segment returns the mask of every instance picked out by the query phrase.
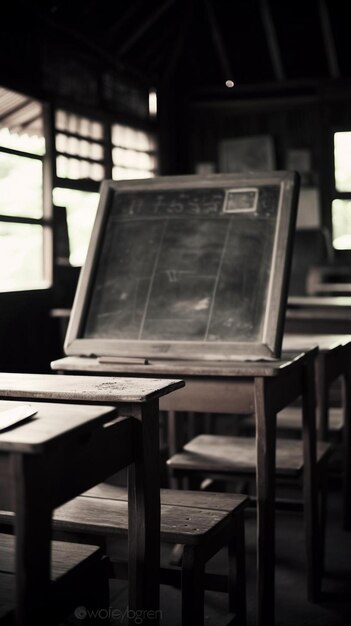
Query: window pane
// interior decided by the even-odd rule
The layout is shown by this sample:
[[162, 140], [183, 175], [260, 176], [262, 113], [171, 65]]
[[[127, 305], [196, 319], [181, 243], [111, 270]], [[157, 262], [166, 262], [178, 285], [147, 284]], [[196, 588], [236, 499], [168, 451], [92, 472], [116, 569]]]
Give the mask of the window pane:
[[335, 171], [335, 185], [337, 190], [343, 192], [351, 191], [351, 132], [338, 132], [334, 134], [334, 149]]
[[[79, 180], [88, 179], [100, 182], [105, 178], [105, 167], [104, 163], [105, 153], [104, 145], [100, 143], [103, 139], [103, 124], [93, 120], [60, 110], [58, 110], [55, 117], [56, 123], [56, 135], [55, 140], [57, 153], [62, 153], [57, 156], [56, 163], [56, 170], [59, 178], [67, 178], [71, 180]], [[68, 158], [70, 154], [74, 158]], [[71, 136], [73, 134], [78, 136]], [[90, 159], [87, 161], [83, 159]]]
[[21, 151], [24, 151], [32, 154], [41, 155], [45, 154], [45, 141], [44, 137], [34, 136], [36, 135], [19, 134], [12, 132], [10, 132], [8, 128], [0, 128], [0, 146]]
[[43, 211], [42, 184], [42, 162], [39, 160], [0, 152], [0, 214], [5, 215], [38, 218], [42, 217]]
[[155, 176], [157, 172], [157, 164], [156, 144], [153, 136], [149, 133], [126, 126], [116, 124], [112, 126], [112, 145], [113, 143], [112, 156], [113, 165], [112, 174], [112, 178], [116, 180], [147, 178]]
[[43, 259], [42, 254], [43, 228], [38, 225], [18, 224], [12, 223], [0, 222], [0, 287], [1, 291], [21, 289], [38, 286], [43, 279]]
[[112, 176], [113, 180], [122, 180], [139, 179], [143, 179], [153, 177], [154, 173], [147, 171], [115, 166], [112, 171]]
[[149, 92], [149, 113], [150, 117], [156, 117], [157, 115], [157, 93], [155, 89], [151, 89]]
[[112, 126], [112, 142], [114, 146], [118, 146], [126, 148], [133, 148], [142, 151], [152, 151], [156, 150], [156, 144], [153, 136], [149, 133], [126, 126], [117, 124]]
[[99, 194], [59, 188], [55, 188], [53, 194], [54, 204], [60, 206], [66, 206], [70, 249], [70, 263], [75, 266], [80, 266], [84, 263], [94, 221], [99, 198]]
[[333, 235], [333, 245], [335, 249], [345, 250], [346, 249], [351, 249], [351, 201], [338, 200], [334, 200], [332, 204], [332, 213]]
[[55, 124], [57, 129], [66, 132], [90, 138], [94, 140], [103, 140], [103, 125], [99, 122], [76, 115], [75, 114], [66, 112], [62, 110], [57, 110], [55, 116]]

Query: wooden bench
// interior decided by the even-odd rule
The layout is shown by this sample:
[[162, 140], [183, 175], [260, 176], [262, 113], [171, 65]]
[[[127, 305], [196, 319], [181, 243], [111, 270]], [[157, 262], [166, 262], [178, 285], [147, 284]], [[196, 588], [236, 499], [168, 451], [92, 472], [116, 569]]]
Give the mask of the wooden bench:
[[[204, 590], [208, 588], [228, 592], [228, 608], [230, 623], [246, 624], [246, 604], [244, 510], [249, 501], [246, 496], [231, 494], [168, 490], [161, 490], [161, 542], [184, 546], [180, 569], [172, 567], [161, 569], [161, 583], [181, 585], [182, 601], [182, 626], [204, 626]], [[110, 541], [116, 536], [128, 534], [128, 494], [125, 488], [107, 484], [101, 484], [55, 510], [54, 529], [60, 533], [60, 537], [75, 538], [95, 543], [99, 541], [108, 548]], [[228, 552], [228, 575], [205, 574], [206, 562], [224, 547]], [[119, 563], [114, 562], [113, 575], [119, 578], [127, 576], [126, 568]], [[13, 516], [0, 511], [0, 524], [13, 524]]]
[[[96, 546], [53, 541], [51, 559], [51, 580], [53, 584], [45, 599], [45, 610], [36, 615], [32, 623], [36, 625], [59, 624], [71, 613], [78, 617], [84, 618], [84, 614], [97, 616], [95, 620], [90, 620], [90, 623], [104, 623], [98, 616], [102, 617], [109, 608], [109, 562], [101, 548]], [[14, 609], [15, 605], [16, 580], [15, 571], [15, 537], [7, 534], [0, 534], [0, 622], [2, 626], [13, 625], [15, 621]]]

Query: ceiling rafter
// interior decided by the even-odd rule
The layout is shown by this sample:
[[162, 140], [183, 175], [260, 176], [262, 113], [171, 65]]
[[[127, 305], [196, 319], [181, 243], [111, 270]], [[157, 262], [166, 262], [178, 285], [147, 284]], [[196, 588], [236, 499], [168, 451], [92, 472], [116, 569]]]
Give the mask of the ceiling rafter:
[[35, 122], [42, 119], [43, 117], [42, 112], [41, 112], [37, 114], [28, 119], [24, 122], [21, 123], [21, 127], [24, 129], [29, 127]]
[[204, 5], [206, 10], [206, 14], [210, 27], [213, 42], [223, 74], [224, 80], [233, 80], [232, 70], [226, 50], [224, 44], [221, 32], [220, 32], [214, 12], [210, 0], [204, 0]]
[[[146, 87], [175, 76], [180, 89], [223, 88], [225, 80], [240, 80], [241, 85], [290, 82], [294, 77], [337, 80], [344, 74], [345, 79], [351, 76], [347, 35], [347, 24], [337, 2], [330, 0], [315, 0], [302, 4], [298, 13], [293, 2], [280, 2], [272, 0], [117, 0], [113, 4], [96, 0], [49, 0], [47, 7], [37, 0], [26, 0], [26, 11], [19, 15], [21, 27], [43, 32], [43, 50], [39, 44], [33, 55], [45, 54], [45, 42], [51, 41], [50, 48], [57, 50], [57, 57], [66, 50], [76, 61], [90, 63], [94, 73], [103, 68], [117, 76], [124, 74]], [[20, 0], [14, 0], [11, 11]], [[18, 57], [24, 45], [18, 46]], [[245, 48], [250, 47], [252, 55]]]
[[150, 71], [164, 62], [165, 54], [164, 47], [163, 47], [166, 42], [168, 46], [173, 45], [173, 42], [170, 31], [167, 27], [158, 37], [153, 38], [152, 44], [151, 42], [142, 53], [141, 58], [142, 63], [144, 67], [148, 67]]
[[113, 67], [122, 72], [125, 72], [135, 76], [138, 80], [144, 84], [147, 82], [147, 78], [144, 74], [125, 62], [118, 59], [112, 54], [93, 41], [88, 37], [70, 26], [64, 25], [56, 22], [41, 11], [37, 10], [37, 16], [45, 22], [47, 26], [58, 32], [63, 33], [83, 45], [96, 54], [102, 59], [103, 59]]
[[323, 39], [325, 47], [327, 61], [330, 74], [334, 79], [340, 77], [340, 71], [337, 53], [336, 51], [335, 42], [332, 29], [329, 15], [325, 0], [318, 0], [318, 10], [322, 31]]
[[175, 0], [167, 0], [164, 4], [159, 7], [149, 18], [142, 23], [140, 27], [136, 29], [133, 33], [118, 50], [118, 54], [121, 55], [125, 54], [142, 36], [146, 31], [150, 29], [157, 20], [174, 4]]
[[267, 43], [275, 78], [280, 81], [285, 80], [286, 76], [284, 70], [279, 46], [275, 27], [269, 5], [267, 0], [259, 0], [260, 12]]
[[144, 5], [143, 0], [135, 0], [129, 4], [129, 6], [122, 15], [118, 17], [106, 31], [104, 34], [104, 40], [108, 45], [112, 45], [113, 40], [120, 31], [125, 28], [128, 23], [137, 13]]
[[165, 74], [170, 75], [174, 73], [176, 69], [179, 60], [181, 56], [184, 49], [185, 43], [192, 23], [192, 19], [194, 14], [195, 5], [197, 0], [188, 0], [187, 6], [187, 10], [185, 14], [183, 22], [179, 26], [179, 32], [177, 40], [175, 44], [174, 50], [170, 60], [166, 67]]
[[32, 101], [32, 100], [28, 98], [22, 100], [19, 104], [6, 111], [3, 115], [0, 115], [0, 120], [1, 122], [6, 119], [20, 112], [33, 102]]

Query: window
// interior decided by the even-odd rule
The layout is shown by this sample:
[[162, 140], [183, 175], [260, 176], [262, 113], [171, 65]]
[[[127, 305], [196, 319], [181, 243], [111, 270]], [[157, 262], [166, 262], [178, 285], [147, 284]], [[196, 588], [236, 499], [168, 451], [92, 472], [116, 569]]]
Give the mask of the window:
[[[150, 133], [121, 124], [115, 124], [111, 126], [64, 111], [59, 109], [55, 116], [56, 182], [53, 197], [54, 204], [66, 207], [70, 250], [70, 264], [80, 267], [84, 263], [99, 199], [98, 192], [102, 178], [112, 178], [116, 180], [154, 177], [157, 171], [156, 141]], [[112, 172], [108, 164], [108, 149], [112, 158]], [[111, 144], [103, 139], [111, 133]]]
[[[46, 152], [44, 132], [44, 111], [41, 103], [27, 96], [0, 87], [0, 290], [17, 290], [47, 286], [52, 278], [52, 204], [66, 208], [68, 231], [70, 247], [70, 264], [80, 267], [84, 263], [98, 204], [100, 184], [105, 179], [129, 179], [155, 176], [158, 168], [156, 140], [151, 133], [133, 127], [93, 118], [60, 108], [56, 109], [52, 118], [48, 114], [47, 121], [52, 120], [53, 126], [54, 145]], [[47, 166], [44, 171], [44, 159]]]
[[105, 176], [105, 149], [103, 136], [104, 132], [103, 124], [97, 121], [73, 114], [62, 110], [57, 110], [55, 119], [56, 174], [58, 178], [74, 180], [89, 180], [101, 182]]
[[42, 132], [42, 109], [39, 103], [19, 94], [0, 88], [0, 107], [1, 113], [0, 136], [0, 291], [6, 291], [42, 287], [46, 282], [50, 274], [47, 265], [44, 250], [45, 223], [43, 205], [43, 159], [45, 152], [45, 142]]
[[334, 198], [332, 204], [332, 217], [333, 245], [335, 249], [340, 250], [351, 249], [351, 130], [344, 132], [338, 132], [334, 133], [334, 171], [335, 187]]
[[158, 167], [156, 142], [152, 134], [144, 131], [135, 129], [131, 127], [118, 124], [112, 125], [112, 157], [113, 165], [112, 176], [114, 180], [147, 178], [156, 176]]
[[89, 192], [60, 188], [55, 188], [53, 194], [54, 204], [58, 206], [64, 206], [66, 209], [68, 233], [69, 238], [70, 254], [69, 260], [71, 265], [76, 266], [82, 266], [84, 263], [97, 208], [100, 194]]
[[66, 210], [70, 252], [70, 264], [76, 266], [83, 265], [86, 255], [99, 198], [99, 189], [101, 181], [110, 175], [107, 160], [108, 148], [105, 141], [105, 128], [102, 122], [59, 109], [55, 114], [55, 133], [56, 171], [55, 186], [53, 192], [53, 201], [55, 205], [64, 206]]

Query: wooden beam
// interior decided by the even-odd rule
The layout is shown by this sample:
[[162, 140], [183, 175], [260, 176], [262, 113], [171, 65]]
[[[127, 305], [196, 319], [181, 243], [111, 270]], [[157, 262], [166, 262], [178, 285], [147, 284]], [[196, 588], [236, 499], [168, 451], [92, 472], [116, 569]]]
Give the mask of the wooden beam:
[[318, 7], [319, 17], [321, 25], [327, 60], [329, 72], [332, 77], [336, 78], [340, 77], [340, 72], [334, 37], [332, 30], [329, 16], [328, 11], [325, 0], [318, 0]]
[[22, 109], [27, 107], [32, 101], [28, 98], [29, 99], [24, 99], [21, 103], [12, 108], [8, 110], [4, 114], [0, 115], [0, 122], [2, 122], [13, 115], [20, 112]]
[[185, 42], [192, 22], [196, 0], [188, 0], [187, 6], [187, 10], [185, 14], [183, 22], [179, 25], [179, 34], [176, 42], [170, 59], [165, 71], [165, 75], [169, 76], [176, 71], [177, 64], [179, 60], [184, 49]]
[[106, 31], [104, 35], [104, 40], [107, 44], [112, 45], [114, 39], [118, 32], [122, 30], [134, 16], [143, 5], [142, 0], [133, 0], [123, 14], [115, 21], [112, 24]]
[[119, 48], [118, 52], [119, 56], [125, 54], [136, 42], [161, 16], [165, 12], [169, 9], [172, 4], [174, 4], [175, 0], [168, 0], [158, 8], [140, 27], [136, 29], [126, 42]]
[[147, 77], [136, 69], [117, 59], [109, 52], [93, 41], [91, 39], [72, 28], [65, 26], [56, 22], [43, 13], [43, 11], [36, 9], [37, 17], [43, 21], [44, 25], [60, 33], [67, 35], [99, 56], [99, 57], [122, 73], [128, 73], [136, 78], [143, 84], [147, 84]]
[[213, 42], [223, 74], [224, 80], [233, 80], [232, 70], [224, 45], [222, 36], [220, 32], [210, 0], [204, 0], [204, 4], [211, 31]]
[[270, 9], [267, 0], [259, 0], [260, 12], [267, 43], [274, 72], [275, 78], [280, 81], [285, 79], [285, 73], [283, 67], [282, 61], [275, 28]]
[[21, 129], [25, 129], [29, 127], [34, 122], [40, 119], [41, 119], [42, 121], [43, 117], [42, 111], [34, 116], [18, 124], [21, 128]]
[[147, 66], [149, 71], [151, 72], [165, 62], [165, 43], [168, 46], [173, 45], [173, 37], [169, 30], [164, 29], [162, 33], [159, 34], [158, 38], [155, 38], [153, 42], [147, 47], [143, 53], [142, 58], [142, 62], [144, 66]]

